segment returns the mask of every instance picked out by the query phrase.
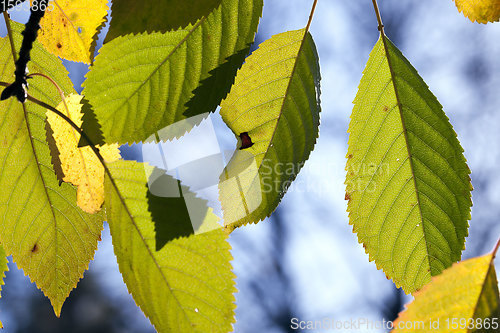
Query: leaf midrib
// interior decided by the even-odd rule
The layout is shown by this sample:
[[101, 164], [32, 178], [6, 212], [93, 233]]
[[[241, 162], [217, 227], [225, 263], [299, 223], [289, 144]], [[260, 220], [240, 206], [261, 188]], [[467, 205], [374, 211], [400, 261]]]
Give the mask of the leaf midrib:
[[123, 106], [127, 104], [132, 97], [136, 95], [143, 86], [148, 82], [149, 82], [154, 74], [159, 71], [160, 68], [164, 66], [164, 65], [184, 43], [186, 43], [188, 39], [198, 28], [202, 23], [206, 20], [207, 16], [204, 16], [193, 26], [191, 30], [189, 30], [185, 37], [177, 43], [177, 44], [165, 58], [165, 59], [160, 62], [154, 69], [132, 93], [128, 95], [120, 105], [114, 109], [114, 113], [116, 113], [116, 110], [120, 110]]
[[[58, 254], [58, 241], [57, 243], [58, 233], [57, 220], [55, 215], [54, 206], [47, 190], [47, 185], [44, 178], [42, 171], [40, 167], [40, 164], [34, 143], [33, 137], [30, 126], [28, 118], [28, 113], [24, 102], [22, 104], [25, 122], [27, 128], [31, 146], [38, 172], [40, 177], [47, 200], [49, 204], [50, 210], [53, 217], [54, 227], [55, 232], [54, 235], [54, 241], [56, 249], [55, 250]], [[55, 264], [53, 265], [56, 277], [58, 271], [57, 269], [58, 255], [55, 255]], [[38, 242], [38, 240], [35, 241]]]
[[151, 257], [161, 276], [168, 288], [172, 296], [176, 302], [179, 308], [185, 316], [186, 320], [190, 323], [190, 321], [186, 311], [185, 311], [180, 302], [174, 293], [168, 281], [155, 257], [151, 251], [151, 250], [147, 244], [146, 240], [143, 236], [134, 218], [125, 202], [125, 198], [122, 195], [116, 184], [112, 175], [106, 163], [101, 161], [108, 176], [110, 181], [115, 189], [116, 192], [123, 206], [133, 225], [140, 237], [144, 245]]
[[[426, 256], [431, 275], [432, 277], [432, 268], [429, 253], [429, 244], [427, 240], [421, 204], [420, 194], [417, 186], [412, 157], [412, 154], [410, 148], [406, 125], [403, 113], [402, 105], [398, 90], [396, 86], [395, 80], [396, 76], [394, 72], [390, 55], [387, 43], [387, 38], [383, 30], [382, 30], [380, 34], [383, 42], [385, 54], [387, 60], [390, 73], [392, 85], [394, 90], [403, 130], [405, 142], [407, 149], [408, 157], [409, 164], [414, 186], [417, 199], [417, 203], [419, 210], [420, 220], [420, 224], [422, 228], [423, 236], [426, 248]], [[418, 272], [415, 277], [415, 279], [418, 275]], [[413, 286], [414, 288], [414, 281]]]
[[[264, 152], [254, 155], [254, 158], [259, 155], [264, 154], [264, 156], [261, 161], [258, 168], [256, 173], [252, 180], [252, 184], [258, 176], [260, 180], [260, 173], [263, 163], [267, 156], [272, 146], [272, 143], [276, 134], [278, 126], [277, 125], [279, 123], [284, 112], [285, 102], [289, 94], [291, 87], [292, 82], [297, 70], [300, 55], [305, 45], [307, 37], [309, 31], [305, 29], [303, 37], [296, 57], [290, 57], [287, 59], [295, 59], [294, 66], [289, 77], [290, 78], [285, 92], [283, 96], [278, 98], [282, 100], [279, 115], [269, 121], [276, 121], [276, 126], [274, 128], [271, 138], [267, 147]], [[247, 218], [243, 216], [243, 218], [239, 220], [226, 225], [225, 224], [225, 228], [232, 228], [237, 225], [240, 220]], [[285, 47], [289, 46], [294, 44], [296, 42], [292, 42], [284, 46]], [[245, 202], [245, 209], [247, 210]]]
[[[47, 185], [42, 172], [36, 149], [34, 143], [34, 138], [32, 134], [31, 128], [25, 103], [20, 103], [22, 104], [24, 120], [27, 129], [31, 147], [40, 179], [41, 180], [44, 192], [50, 207], [50, 211], [52, 215], [53, 219], [55, 232], [54, 239], [55, 245], [57, 253], [57, 242], [58, 234], [57, 221], [54, 210], [51, 198], [47, 190]], [[15, 64], [15, 56], [17, 50], [13, 49], [14, 45], [10, 32], [7, 37], [9, 39], [11, 47], [11, 56]], [[58, 257], [56, 254], [55, 259], [55, 264], [53, 265], [55, 274], [57, 277], [57, 265]], [[35, 241], [38, 242], [38, 239]]]
[[[47, 185], [44, 179], [37, 153], [34, 143], [34, 138], [32, 134], [31, 128], [25, 103], [21, 103], [23, 110], [23, 114], [29, 138], [32, 151], [35, 161], [37, 168], [47, 200], [50, 205], [50, 210], [53, 217], [54, 227], [56, 231], [55, 236], [55, 241], [57, 244], [57, 222], [51, 198], [47, 190]], [[11, 49], [11, 56], [15, 64], [15, 49]], [[56, 257], [56, 263], [54, 266], [57, 275], [57, 255]], [[6, 37], [12, 42], [11, 36], [9, 35]], [[11, 43], [11, 47], [15, 47], [13, 43]], [[14, 107], [12, 103], [10, 107]]]
[[283, 101], [281, 105], [279, 116], [276, 119], [276, 125], [274, 129], [265, 154], [259, 166], [258, 171], [259, 175], [262, 167], [262, 162], [266, 159], [271, 147], [273, 147], [272, 144], [277, 131], [278, 125], [284, 112], [285, 102], [290, 92], [292, 82], [297, 70], [299, 58], [304, 47], [309, 31], [306, 28], [302, 39], [301, 44], [297, 53], [297, 57], [295, 57], [295, 63], [293, 68], [291, 72], [290, 79], [288, 83], [287, 88], [283, 97]]
[[[49, 204], [51, 213], [53, 218], [55, 233], [55, 237], [54, 241], [56, 244], [56, 253], [57, 251], [57, 222], [51, 198], [47, 190], [47, 185], [44, 178], [40, 165], [36, 149], [34, 143], [34, 138], [31, 129], [27, 111], [25, 103], [21, 103], [23, 111], [24, 123], [28, 132], [29, 141], [30, 143], [32, 152], [35, 162], [45, 195]], [[58, 255], [55, 259], [54, 270], [56, 277], [57, 275], [57, 267]], [[7, 109], [13, 111], [11, 110], [15, 107], [14, 103], [16, 103], [13, 99]], [[5, 74], [5, 70], [8, 66], [7, 64], [8, 60], [6, 60], [3, 72]], [[14, 59], [13, 55], [16, 50], [12, 50], [11, 55]], [[10, 36], [5, 37], [10, 40]], [[45, 209], [45, 204], [41, 210]], [[38, 240], [35, 241], [38, 242]]]

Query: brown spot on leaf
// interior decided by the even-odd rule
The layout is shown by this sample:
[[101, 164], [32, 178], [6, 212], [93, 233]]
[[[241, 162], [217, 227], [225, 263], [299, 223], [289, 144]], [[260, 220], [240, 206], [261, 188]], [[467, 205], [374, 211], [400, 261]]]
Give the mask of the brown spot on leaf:
[[385, 112], [389, 111], [389, 110], [388, 106], [384, 105], [383, 107], [383, 111]]
[[57, 45], [57, 48], [61, 49], [59, 48], [63, 48], [62, 47], [61, 43], [57, 43], [56, 47]]
[[241, 144], [240, 150], [252, 147], [254, 144], [251, 139], [248, 133], [249, 132], [244, 132], [240, 134]]
[[350, 160], [353, 156], [353, 154], [349, 154], [348, 157]]
[[38, 252], [38, 244], [37, 246], [36, 242], [31, 250], [32, 253], [34, 253]]
[[346, 192], [345, 197], [344, 199], [347, 200], [351, 200], [351, 198], [350, 194]]

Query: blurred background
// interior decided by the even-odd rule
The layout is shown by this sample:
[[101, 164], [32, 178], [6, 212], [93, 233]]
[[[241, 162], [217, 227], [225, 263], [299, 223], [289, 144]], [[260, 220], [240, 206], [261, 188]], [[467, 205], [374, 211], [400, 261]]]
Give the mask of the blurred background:
[[[320, 320], [331, 317], [337, 321], [361, 318], [374, 321], [393, 320], [411, 298], [398, 289], [370, 262], [348, 223], [345, 199], [344, 173], [348, 123], [354, 97], [370, 51], [378, 38], [377, 24], [371, 0], [348, 1], [320, 0], [311, 29], [319, 51], [322, 74], [322, 107], [320, 137], [313, 153], [273, 216], [261, 223], [236, 230], [230, 237], [234, 259], [233, 263], [238, 288], [235, 332], [291, 332], [291, 318], [302, 320]], [[443, 106], [454, 127], [463, 146], [472, 174], [474, 204], [464, 258], [476, 256], [491, 250], [500, 233], [500, 171], [500, 60], [500, 23], [484, 25], [472, 23], [457, 11], [452, 0], [425, 0], [417, 1], [379, 0], [387, 34], [419, 72]], [[0, 301], [0, 319], [4, 325], [4, 332], [34, 333], [39, 332], [155, 332], [129, 294], [118, 270], [107, 224], [91, 267], [64, 305], [60, 319], [56, 319], [48, 301], [11, 261]], [[267, 0], [254, 48], [273, 35], [284, 31], [303, 28], [307, 22], [312, 0]], [[223, 150], [234, 150], [237, 140], [215, 113], [207, 120], [215, 127], [218, 146]], [[88, 66], [65, 61], [76, 88], [79, 92]], [[171, 144], [171, 153], [179, 143], [193, 157], [195, 147], [189, 146], [199, 132], [193, 131], [187, 137]], [[141, 145], [121, 148], [124, 158], [142, 160]], [[24, 23], [27, 19], [26, 13], [16, 12], [13, 18]], [[216, 197], [208, 192], [203, 194], [217, 209]], [[358, 329], [351, 332], [384, 332], [384, 329]], [[3, 21], [0, 25], [0, 36], [6, 36]]]

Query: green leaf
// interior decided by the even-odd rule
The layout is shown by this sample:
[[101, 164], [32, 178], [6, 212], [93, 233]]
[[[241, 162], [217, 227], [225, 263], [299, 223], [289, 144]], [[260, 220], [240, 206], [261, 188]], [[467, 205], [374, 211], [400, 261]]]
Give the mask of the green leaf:
[[[394, 323], [395, 329], [391, 332], [439, 332], [498, 332], [500, 313], [500, 302], [497, 278], [493, 261], [494, 253], [483, 256], [474, 258], [458, 263], [447, 269], [440, 275], [433, 278], [431, 282], [420, 291], [414, 294], [415, 300], [407, 306], [405, 311], [401, 313]], [[406, 329], [405, 323], [419, 323], [419, 327], [415, 326], [411, 329]]]
[[[154, 176], [160, 171], [147, 165], [130, 161], [119, 161], [107, 165], [110, 172], [105, 181], [107, 211], [114, 249], [123, 278], [132, 296], [159, 332], [231, 332], [234, 319], [234, 276], [231, 270], [230, 244], [226, 241], [227, 237], [217, 222], [218, 218], [206, 206], [204, 201], [196, 198], [184, 188], [178, 197], [164, 197], [152, 195], [157, 182], [160, 188], [170, 185], [175, 190], [181, 189], [180, 184], [170, 176]], [[199, 217], [201, 221], [195, 231], [191, 219], [194, 215]], [[152, 179], [156, 179], [152, 187], [147, 187]]]
[[314, 147], [319, 132], [320, 94], [320, 76], [318, 55], [312, 36], [304, 29], [278, 34], [266, 41], [248, 58], [238, 74], [234, 85], [226, 100], [221, 105], [221, 117], [239, 139], [239, 147], [221, 176], [219, 187], [220, 198], [224, 214], [225, 227], [231, 230], [239, 226], [252, 222], [258, 222], [271, 214], [275, 210], [290, 184], [295, 178]]
[[[0, 287], [4, 285], [5, 271], [6, 273], [9, 269], [8, 268], [8, 263], [7, 256], [4, 249], [2, 245], [0, 243]], [[1, 287], [0, 289], [1, 291]]]
[[[15, 262], [50, 299], [56, 314], [59, 315], [63, 302], [82, 276], [95, 252], [102, 227], [103, 216], [85, 214], [76, 204], [76, 188], [66, 183], [60, 185], [51, 162], [52, 158], [46, 138], [46, 109], [30, 102], [22, 104], [13, 98], [0, 102], [0, 158], [1, 162], [0, 183], [0, 241], [8, 255], [12, 255]], [[31, 73], [39, 72], [49, 76], [59, 85], [66, 94], [73, 92], [72, 84], [62, 63], [56, 56], [49, 54], [40, 44], [35, 43], [31, 55], [32, 61], [27, 65]], [[30, 79], [28, 93], [50, 105], [58, 105], [60, 101], [59, 93], [47, 79], [38, 76]], [[14, 80], [14, 66], [8, 38], [1, 38], [0, 43], [0, 58], [3, 62], [0, 72], [0, 81], [9, 82]], [[14, 32], [14, 42], [18, 50], [20, 46], [22, 25], [11, 22]]]
[[[4, 284], [5, 273], [9, 270], [8, 267], [8, 263], [7, 256], [2, 246], [0, 244], [0, 290], [1, 292], [1, 288]], [[3, 325], [1, 321], [0, 322], [0, 328], [3, 328]]]
[[95, 115], [107, 143], [130, 143], [144, 140], [161, 129], [178, 121], [193, 116], [213, 111], [230, 89], [237, 70], [241, 65], [254, 37], [262, 10], [262, 0], [223, 0], [220, 6], [195, 24], [179, 30], [166, 33], [158, 33], [131, 35], [116, 38], [102, 47], [84, 83], [85, 88], [83, 93], [93, 107]]
[[349, 146], [347, 156], [346, 197], [350, 222], [370, 257], [395, 283], [407, 292], [413, 292], [429, 282], [431, 277], [439, 274], [461, 258], [470, 217], [471, 197], [470, 171], [455, 133], [441, 106], [413, 67], [387, 37], [382, 35], [371, 53], [355, 100], [349, 128]]
[[112, 4], [112, 18], [105, 42], [107, 42], [117, 37], [131, 33], [154, 32], [164, 32], [181, 28], [185, 28], [188, 24], [193, 24], [199, 19], [207, 15], [220, 5], [222, 0], [151, 0], [147, 1], [125, 0], [114, 0]]

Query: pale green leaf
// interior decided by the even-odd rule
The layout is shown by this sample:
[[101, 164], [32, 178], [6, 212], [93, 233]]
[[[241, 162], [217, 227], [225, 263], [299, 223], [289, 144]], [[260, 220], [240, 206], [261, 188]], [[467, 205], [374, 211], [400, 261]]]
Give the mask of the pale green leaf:
[[355, 100], [349, 128], [349, 146], [347, 156], [346, 196], [350, 222], [370, 257], [395, 283], [407, 292], [413, 292], [429, 282], [432, 276], [437, 275], [460, 259], [470, 219], [471, 195], [470, 172], [455, 133], [441, 106], [413, 67], [387, 37], [383, 34], [371, 53]]
[[[103, 46], [90, 71], [84, 84], [85, 88], [83, 93], [92, 106], [107, 143], [129, 143], [146, 140], [151, 135], [177, 121], [208, 112], [214, 111], [229, 90], [236, 72], [242, 63], [254, 38], [262, 11], [262, 0], [223, 0], [220, 6], [194, 24], [182, 29], [165, 33], [147, 33], [118, 37]], [[90, 128], [98, 126], [90, 124]]]
[[320, 76], [318, 56], [312, 36], [304, 29], [278, 34], [265, 42], [248, 58], [236, 77], [235, 84], [227, 98], [221, 105], [221, 117], [239, 139], [239, 147], [221, 176], [219, 187], [220, 199], [224, 213], [225, 228], [231, 229], [252, 222], [258, 222], [271, 214], [275, 210], [290, 184], [295, 178], [312, 150], [318, 137], [320, 105]]
[[[84, 212], [76, 205], [76, 188], [66, 183], [60, 185], [51, 162], [50, 150], [46, 140], [46, 109], [28, 101], [23, 105], [13, 98], [0, 102], [0, 188], [0, 241], [8, 255], [12, 255], [15, 262], [50, 299], [56, 314], [59, 315], [63, 302], [82, 276], [95, 252], [102, 227], [103, 217], [98, 214], [91, 215]], [[73, 92], [72, 84], [62, 63], [56, 56], [50, 54], [39, 44], [35, 42], [28, 67], [31, 73], [40, 72], [51, 77], [67, 94]], [[38, 76], [29, 80], [28, 93], [50, 105], [58, 106], [60, 99], [58, 91], [47, 79]], [[14, 79], [14, 65], [8, 38], [1, 38], [0, 43], [0, 58], [3, 62], [0, 72], [0, 81], [11, 83]], [[21, 43], [23, 26], [11, 22], [14, 32], [14, 42], [18, 50]]]
[[[440, 275], [433, 278], [431, 282], [414, 295], [416, 299], [407, 306], [405, 311], [401, 313], [394, 323], [394, 332], [420, 332], [424, 333], [431, 332], [441, 333], [448, 332], [498, 332], [500, 328], [500, 302], [497, 278], [493, 262], [494, 254], [474, 258], [458, 263], [447, 269]], [[408, 326], [410, 323], [413, 327]]]
[[[118, 161], [108, 165], [111, 177], [107, 174], [105, 186], [107, 214], [111, 232], [114, 249], [122, 275], [130, 293], [152, 323], [159, 332], [231, 332], [234, 319], [234, 276], [231, 270], [231, 254], [227, 236], [217, 222], [218, 218], [206, 206], [204, 201], [196, 198], [184, 188], [178, 197], [159, 197], [152, 194], [149, 184], [153, 178], [152, 174], [159, 171], [147, 165], [130, 161]], [[175, 191], [182, 188], [171, 176], [164, 175], [160, 177], [159, 186], [170, 184]], [[202, 218], [195, 231], [192, 224], [193, 214]]]
[[131, 33], [152, 32], [164, 32], [186, 27], [189, 24], [193, 24], [199, 19], [207, 15], [220, 5], [222, 0], [151, 0], [147, 1], [125, 0], [114, 0], [112, 3], [112, 18], [109, 30], [106, 36], [105, 42], [109, 41], [117, 37]]

